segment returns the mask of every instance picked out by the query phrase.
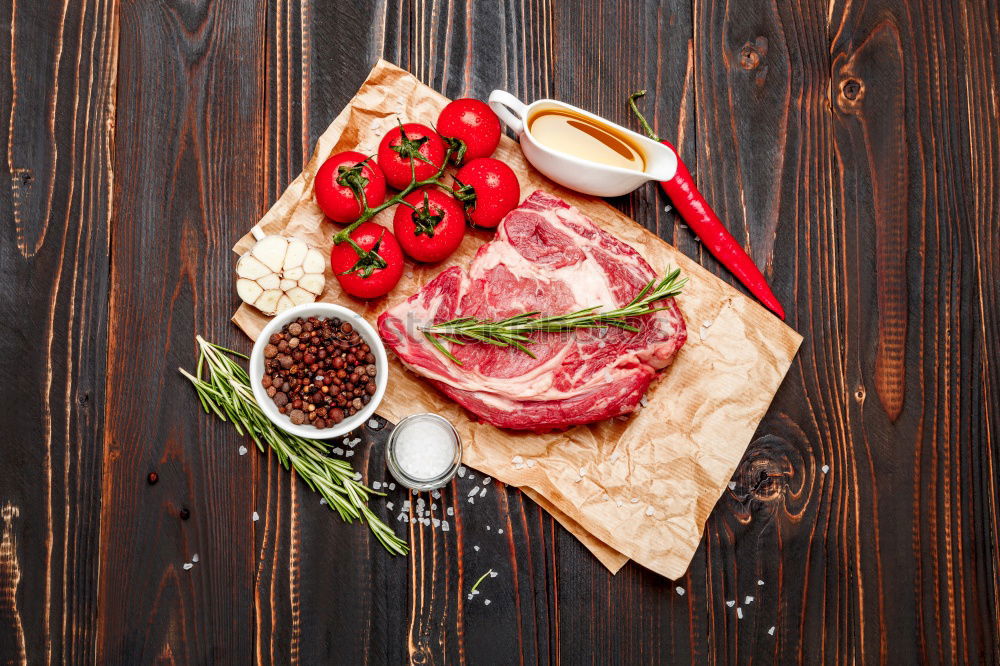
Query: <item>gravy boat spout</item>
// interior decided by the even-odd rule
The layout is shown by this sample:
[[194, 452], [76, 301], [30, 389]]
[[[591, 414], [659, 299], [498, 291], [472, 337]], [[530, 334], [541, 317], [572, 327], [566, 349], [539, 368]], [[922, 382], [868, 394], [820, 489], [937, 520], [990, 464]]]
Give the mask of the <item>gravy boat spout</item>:
[[[627, 194], [650, 180], [667, 181], [673, 178], [678, 168], [678, 157], [670, 147], [584, 110], [557, 100], [541, 99], [527, 105], [506, 91], [494, 90], [489, 97], [489, 104], [503, 122], [517, 136], [526, 159], [539, 171], [557, 183], [574, 190], [595, 196], [612, 197]], [[540, 117], [558, 115], [571, 130], [561, 133], [558, 141], [540, 131], [535, 121]], [[601, 159], [603, 150], [608, 159]]]

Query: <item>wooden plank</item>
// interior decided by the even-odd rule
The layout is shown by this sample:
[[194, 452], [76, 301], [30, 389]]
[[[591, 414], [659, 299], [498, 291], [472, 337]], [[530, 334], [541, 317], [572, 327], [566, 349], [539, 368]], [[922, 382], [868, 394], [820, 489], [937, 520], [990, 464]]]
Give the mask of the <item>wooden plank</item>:
[[[997, 570], [977, 565], [997, 539], [997, 505], [977, 498], [996, 497], [995, 478], [979, 470], [995, 468], [996, 450], [989, 431], [971, 424], [996, 422], [983, 406], [997, 403], [986, 345], [998, 342], [980, 276], [995, 270], [995, 256], [972, 261], [985, 228], [997, 229], [997, 212], [976, 201], [980, 219], [972, 219], [958, 184], [975, 179], [983, 192], [994, 189], [996, 166], [978, 156], [996, 150], [997, 126], [963, 114], [996, 80], [996, 60], [989, 60], [989, 11], [973, 20], [961, 6], [935, 2], [902, 8], [896, 3], [808, 3], [794, 8], [742, 2], [738, 7], [696, 2], [696, 95], [699, 100], [699, 150], [713, 166], [699, 174], [706, 193], [735, 231], [746, 236], [759, 264], [771, 269], [777, 293], [790, 307], [790, 323], [806, 336], [796, 363], [734, 478], [736, 486], [711, 516], [706, 537], [711, 573], [710, 603], [716, 660], [819, 661], [988, 661], [998, 650], [986, 627], [995, 627]], [[741, 621], [723, 601], [743, 602], [758, 577], [766, 583]], [[981, 76], [959, 85], [962, 50]]]
[[832, 14], [835, 31], [832, 91], [836, 123], [835, 158], [842, 165], [841, 198], [856, 205], [843, 208], [849, 248], [868, 280], [850, 285], [860, 293], [856, 311], [858, 332], [848, 387], [856, 388], [864, 449], [874, 472], [864, 483], [873, 485], [872, 501], [864, 507], [877, 531], [871, 548], [880, 555], [867, 579], [880, 603], [867, 614], [864, 648], [887, 659], [914, 645], [923, 660], [979, 664], [998, 659], [997, 598], [1000, 583], [994, 550], [1000, 518], [997, 505], [996, 441], [988, 424], [995, 423], [998, 402], [995, 368], [998, 312], [985, 304], [995, 299], [996, 237], [1000, 216], [991, 200], [999, 178], [995, 161], [1000, 132], [996, 119], [998, 9], [981, 4], [923, 3], [903, 11], [892, 3], [877, 2], [861, 7], [847, 5]]
[[108, 254], [117, 48], [117, 3], [104, 1], [69, 3], [9, 2], [0, 7], [0, 20], [10, 37], [0, 41], [5, 65], [0, 83], [1, 124], [7, 130], [0, 213], [5, 222], [0, 243], [0, 319], [5, 330], [0, 345], [0, 372], [5, 379], [0, 390], [0, 458], [0, 663], [84, 663], [93, 660], [94, 651], [104, 391]]
[[[245, 342], [227, 321], [234, 302], [230, 245], [256, 217], [262, 197], [261, 151], [265, 17], [258, 2], [237, 1], [172, 4], [146, 1], [123, 4], [121, 18], [113, 236], [110, 305], [97, 660], [102, 663], [133, 663], [157, 660], [201, 663], [248, 662], [254, 657], [253, 554], [254, 468], [264, 459], [253, 451], [242, 457], [237, 448], [250, 443], [214, 417], [202, 414], [192, 389], [176, 368], [194, 366], [196, 333], [225, 345]], [[158, 472], [158, 484], [146, 483], [150, 471]], [[181, 567], [199, 556], [190, 571]]]

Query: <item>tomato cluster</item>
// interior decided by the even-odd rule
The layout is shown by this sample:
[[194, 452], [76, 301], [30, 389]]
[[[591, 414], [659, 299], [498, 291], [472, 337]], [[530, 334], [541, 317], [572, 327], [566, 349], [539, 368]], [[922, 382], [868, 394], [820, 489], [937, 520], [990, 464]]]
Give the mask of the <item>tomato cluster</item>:
[[[398, 283], [403, 271], [404, 253], [419, 262], [440, 262], [457, 250], [464, 237], [467, 221], [477, 227], [494, 228], [519, 201], [520, 187], [516, 176], [507, 164], [489, 157], [496, 149], [501, 133], [499, 120], [486, 103], [473, 99], [459, 99], [448, 104], [438, 117], [437, 130], [418, 123], [399, 124], [381, 139], [376, 159], [351, 150], [328, 157], [317, 172], [314, 186], [316, 203], [329, 219], [347, 226], [335, 236], [330, 265], [342, 288], [353, 296], [370, 299], [384, 296]], [[397, 204], [392, 231], [369, 221], [379, 211]], [[460, 167], [450, 184], [441, 181], [450, 163]], [[388, 187], [400, 191], [387, 199]]]

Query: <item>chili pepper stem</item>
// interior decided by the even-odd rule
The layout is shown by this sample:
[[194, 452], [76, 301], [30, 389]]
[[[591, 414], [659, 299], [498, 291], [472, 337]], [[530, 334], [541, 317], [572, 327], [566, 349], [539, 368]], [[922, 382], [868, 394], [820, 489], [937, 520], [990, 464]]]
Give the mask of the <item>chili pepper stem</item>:
[[640, 90], [629, 96], [628, 102], [632, 111], [637, 117], [644, 131], [648, 137], [655, 141], [660, 142], [660, 138], [655, 132], [647, 121], [643, 114], [639, 110], [635, 100], [645, 95], [647, 91], [645, 90]]

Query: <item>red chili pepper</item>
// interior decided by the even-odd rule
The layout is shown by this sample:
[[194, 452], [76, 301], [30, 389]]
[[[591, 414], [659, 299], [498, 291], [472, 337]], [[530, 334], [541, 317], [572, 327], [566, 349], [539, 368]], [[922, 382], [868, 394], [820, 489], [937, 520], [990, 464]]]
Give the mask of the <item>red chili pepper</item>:
[[677, 171], [671, 179], [660, 183], [681, 216], [711, 254], [733, 273], [742, 284], [766, 306], [784, 320], [785, 312], [761, 272], [751, 258], [723, 224], [698, 190], [688, 169], [680, 159], [678, 151], [668, 142], [659, 138], [639, 111], [635, 103], [635, 98], [645, 95], [645, 90], [631, 95], [628, 102], [649, 137], [668, 147], [677, 156]]

